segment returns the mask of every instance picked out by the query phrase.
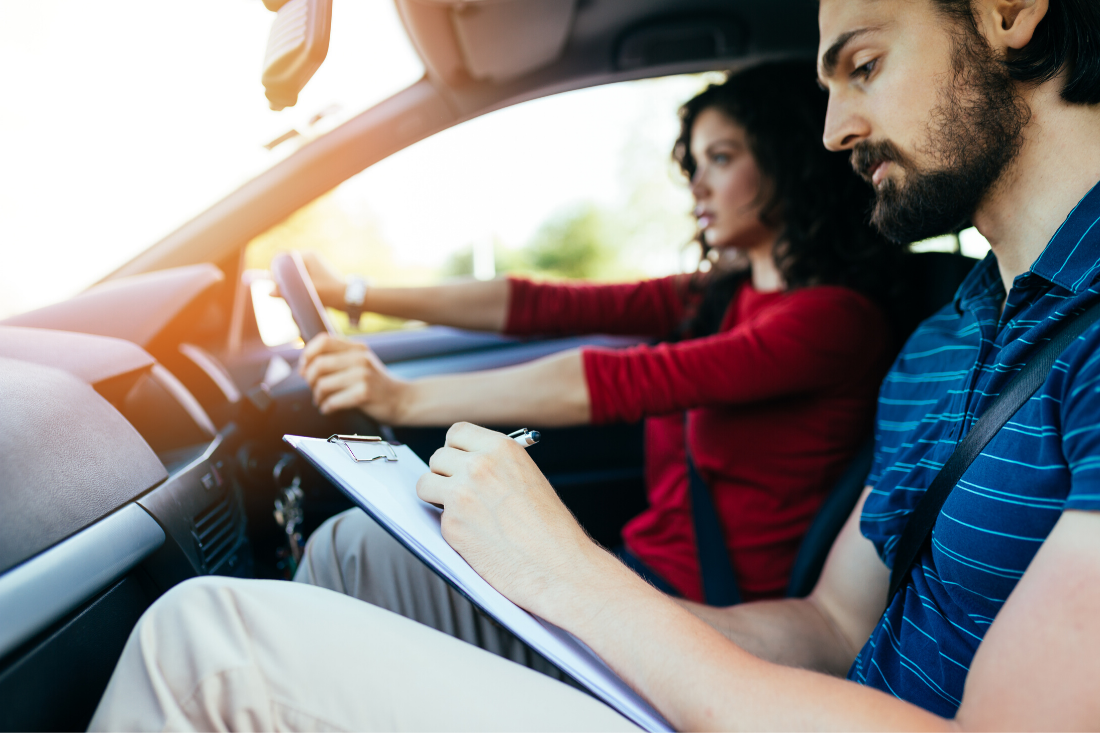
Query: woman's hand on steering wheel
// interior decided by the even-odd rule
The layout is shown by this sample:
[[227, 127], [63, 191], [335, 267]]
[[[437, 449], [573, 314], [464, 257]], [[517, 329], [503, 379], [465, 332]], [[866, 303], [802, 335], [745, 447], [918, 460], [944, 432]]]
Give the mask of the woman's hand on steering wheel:
[[400, 414], [408, 383], [392, 376], [371, 349], [364, 344], [321, 333], [307, 344], [301, 356], [299, 371], [310, 386], [314, 403], [322, 414], [330, 414], [337, 410], [358, 408], [379, 422], [389, 424], [400, 423]]
[[307, 250], [300, 251], [302, 260], [320, 299], [325, 307], [342, 310], [346, 307], [345, 300], [346, 280], [330, 263], [315, 252]]

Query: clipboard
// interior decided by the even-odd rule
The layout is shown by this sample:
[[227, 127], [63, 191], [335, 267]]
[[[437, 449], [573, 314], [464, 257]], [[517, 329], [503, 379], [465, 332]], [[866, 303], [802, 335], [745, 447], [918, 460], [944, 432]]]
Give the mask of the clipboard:
[[[440, 526], [441, 509], [418, 499], [415, 490], [416, 481], [430, 468], [406, 446], [385, 444], [393, 451], [393, 460], [372, 436], [334, 436], [328, 440], [287, 435], [283, 438], [385, 530], [485, 614], [518, 637], [590, 693], [644, 729], [651, 731], [673, 731], [671, 725], [607, 666], [587, 645], [564, 630], [519, 608], [480, 577], [442, 537]], [[379, 455], [367, 461], [355, 458], [354, 448]]]
[[396, 453], [389, 443], [378, 436], [343, 435], [336, 434], [329, 437], [327, 442], [343, 445], [347, 450], [352, 459], [357, 462], [371, 462], [377, 460], [382, 460], [393, 462], [398, 460]]

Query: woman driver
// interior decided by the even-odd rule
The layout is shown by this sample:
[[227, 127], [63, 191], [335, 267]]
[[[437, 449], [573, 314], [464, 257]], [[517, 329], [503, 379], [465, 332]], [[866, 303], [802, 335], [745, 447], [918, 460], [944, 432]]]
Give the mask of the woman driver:
[[[825, 495], [870, 431], [878, 384], [887, 367], [893, 346], [885, 316], [876, 301], [888, 279], [892, 252], [864, 223], [870, 192], [852, 172], [845, 157], [826, 152], [819, 141], [828, 99], [816, 86], [812, 63], [782, 62], [752, 67], [708, 88], [681, 108], [681, 132], [672, 154], [690, 181], [701, 242], [713, 265], [708, 271], [625, 284], [538, 283], [516, 277], [422, 288], [373, 288], [367, 292], [364, 309], [380, 314], [512, 335], [610, 333], [651, 336], [657, 343], [618, 350], [582, 347], [511, 368], [406, 381], [395, 378], [363, 343], [323, 336], [310, 341], [302, 355], [302, 371], [322, 412], [357, 407], [380, 422], [395, 425], [448, 425], [459, 420], [491, 425], [532, 424], [545, 427], [644, 420], [648, 508], [624, 527], [619, 557], [659, 588], [692, 600], [704, 600], [689, 490], [688, 452], [713, 499], [742, 600], [782, 596], [802, 537]], [[306, 260], [324, 304], [343, 308], [344, 280], [314, 256]], [[315, 533], [315, 537], [351, 531], [338, 516]]]

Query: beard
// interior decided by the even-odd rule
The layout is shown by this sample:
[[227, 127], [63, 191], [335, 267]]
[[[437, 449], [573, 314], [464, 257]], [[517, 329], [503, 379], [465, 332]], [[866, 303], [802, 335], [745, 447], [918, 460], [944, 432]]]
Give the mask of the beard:
[[975, 27], [965, 24], [955, 42], [952, 81], [941, 93], [941, 102], [933, 109], [927, 141], [917, 150], [933, 159], [933, 167], [922, 169], [889, 141], [861, 142], [852, 151], [852, 166], [868, 181], [873, 168], [882, 161], [891, 161], [906, 172], [902, 184], [888, 178], [877, 187], [870, 222], [886, 237], [902, 244], [961, 230], [967, 225], [977, 208], [1018, 154], [1023, 141], [1022, 131], [1030, 118], [1030, 110], [1003, 66]]

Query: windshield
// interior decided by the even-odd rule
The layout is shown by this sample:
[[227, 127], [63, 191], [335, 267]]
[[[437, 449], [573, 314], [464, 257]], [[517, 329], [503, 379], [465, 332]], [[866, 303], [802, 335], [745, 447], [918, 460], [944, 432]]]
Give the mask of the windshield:
[[190, 0], [184, 3], [148, 2], [77, 3], [64, 0], [0, 3], [0, 62], [7, 71], [0, 95], [0, 247], [6, 260], [0, 270], [0, 318], [66, 298], [98, 280], [303, 144], [414, 82], [424, 73], [390, 0], [334, 0], [331, 46], [325, 63], [301, 93], [298, 104], [281, 112], [270, 111], [259, 76], [273, 17], [260, 0]]
[[[567, 92], [505, 108], [465, 122], [412, 145], [358, 173], [253, 239], [246, 247], [245, 264], [252, 272], [254, 304], [262, 339], [271, 346], [298, 338], [297, 330], [282, 299], [265, 297], [272, 285], [259, 279], [276, 252], [297, 249], [317, 252], [341, 272], [365, 275], [377, 286], [423, 286], [454, 277], [492, 278], [505, 272], [527, 276], [627, 281], [696, 269], [700, 251], [688, 245], [696, 233], [689, 186], [669, 155], [680, 128], [676, 108], [722, 74], [702, 74], [633, 81]], [[367, 313], [356, 328], [367, 331], [416, 326], [411, 323]], [[349, 324], [344, 313], [331, 313], [340, 328]]]

